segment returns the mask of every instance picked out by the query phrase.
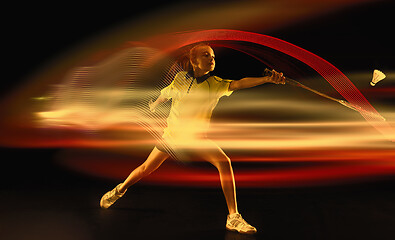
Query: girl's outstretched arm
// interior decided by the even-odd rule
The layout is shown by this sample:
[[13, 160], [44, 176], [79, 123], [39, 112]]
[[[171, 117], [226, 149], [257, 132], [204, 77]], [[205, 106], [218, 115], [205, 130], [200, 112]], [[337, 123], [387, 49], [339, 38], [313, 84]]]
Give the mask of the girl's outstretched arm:
[[238, 89], [248, 88], [260, 85], [268, 82], [278, 84], [285, 84], [285, 78], [282, 73], [277, 72], [275, 70], [271, 71], [273, 72], [272, 76], [256, 77], [249, 77], [241, 79], [236, 81], [232, 81], [229, 87], [229, 91], [240, 90]]

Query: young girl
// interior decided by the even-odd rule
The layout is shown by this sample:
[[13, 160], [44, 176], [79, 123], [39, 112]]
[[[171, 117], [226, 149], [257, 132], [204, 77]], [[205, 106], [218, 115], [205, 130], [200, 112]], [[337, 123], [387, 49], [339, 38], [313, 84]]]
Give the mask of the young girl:
[[[234, 90], [253, 87], [268, 82], [279, 84], [285, 84], [285, 76], [273, 70], [272, 76], [268, 77], [246, 78], [237, 81], [225, 80], [215, 76], [210, 76], [210, 72], [215, 69], [215, 57], [213, 49], [208, 44], [199, 44], [190, 49], [189, 58], [192, 69], [188, 72], [179, 72], [170, 85], [161, 90], [161, 95], [154, 101], [149, 103], [150, 110], [154, 111], [158, 105], [172, 99], [172, 106], [167, 120], [168, 126], [164, 131], [163, 138], [167, 145], [179, 153], [184, 153], [183, 157], [191, 153], [213, 164], [219, 172], [221, 184], [229, 212], [226, 223], [226, 229], [243, 233], [255, 233], [257, 229], [245, 221], [238, 212], [236, 198], [235, 182], [230, 159], [216, 144], [206, 138], [205, 134], [208, 129], [212, 112], [221, 97], [231, 95]], [[131, 172], [127, 179], [112, 190], [103, 195], [99, 205], [103, 208], [108, 208], [117, 200], [124, 195], [128, 188], [158, 168], [170, 155], [162, 145], [156, 145], [144, 163]]]

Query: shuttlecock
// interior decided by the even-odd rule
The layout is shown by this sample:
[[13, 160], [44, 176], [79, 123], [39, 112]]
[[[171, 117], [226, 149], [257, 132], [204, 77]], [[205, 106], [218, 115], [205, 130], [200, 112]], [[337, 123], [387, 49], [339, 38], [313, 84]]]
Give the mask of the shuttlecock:
[[376, 84], [377, 83], [385, 78], [387, 76], [384, 73], [379, 70], [375, 69], [373, 72], [373, 77], [371, 83], [370, 81], [371, 86], [375, 86]]

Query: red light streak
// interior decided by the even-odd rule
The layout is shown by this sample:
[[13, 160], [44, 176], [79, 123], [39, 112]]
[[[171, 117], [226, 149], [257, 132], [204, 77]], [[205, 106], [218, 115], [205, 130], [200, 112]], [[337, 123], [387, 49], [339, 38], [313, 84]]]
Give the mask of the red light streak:
[[361, 107], [360, 114], [374, 127], [390, 140], [395, 141], [391, 136], [394, 131], [389, 124], [382, 120], [383, 118], [354, 85], [342, 72], [330, 63], [322, 58], [304, 49], [280, 39], [265, 35], [237, 30], [213, 29], [193, 32], [189, 32], [173, 34], [153, 38], [148, 41], [149, 45], [164, 49], [165, 52], [170, 52], [185, 46], [204, 41], [210, 41], [223, 40], [249, 42], [265, 46], [279, 51], [301, 61], [312, 68], [331, 84], [345, 99], [353, 105]]
[[[312, 186], [348, 182], [375, 177], [395, 175], [395, 162], [387, 156], [387, 160], [361, 161], [346, 164], [343, 159], [343, 164], [333, 164], [314, 166], [307, 166], [277, 169], [272, 169], [263, 167], [258, 169], [237, 169], [235, 172], [235, 179], [239, 187], [285, 187]], [[174, 162], [165, 162], [157, 171], [142, 180], [144, 183], [160, 185], [212, 187], [219, 187], [219, 177], [214, 167], [210, 169], [195, 168], [193, 165], [186, 165], [174, 164]], [[80, 159], [77, 157], [73, 157], [62, 163], [70, 167], [75, 170], [95, 176], [106, 176], [107, 178], [119, 180], [127, 176], [130, 170], [138, 166], [138, 163], [121, 159]], [[354, 155], [358, 155], [357, 151], [349, 151], [348, 154]], [[386, 153], [389, 155], [394, 155], [394, 151]], [[279, 158], [280, 162], [285, 159]], [[374, 155], [375, 151], [370, 153]]]

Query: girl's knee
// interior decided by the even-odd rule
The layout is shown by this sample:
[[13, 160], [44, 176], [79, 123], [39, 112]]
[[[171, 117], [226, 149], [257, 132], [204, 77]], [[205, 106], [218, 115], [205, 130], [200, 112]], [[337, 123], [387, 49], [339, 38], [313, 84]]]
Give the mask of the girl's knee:
[[222, 157], [215, 160], [217, 161], [214, 161], [213, 165], [219, 170], [228, 170], [232, 168], [231, 163], [231, 161], [229, 157], [225, 156]]
[[138, 170], [140, 174], [140, 175], [145, 176], [149, 175], [151, 172], [150, 170], [149, 172], [148, 166], [146, 164], [142, 164], [139, 168]]
[[141, 173], [143, 176], [147, 176], [149, 175], [156, 170], [159, 166], [150, 166], [146, 164], [142, 164], [139, 168], [140, 175]]

